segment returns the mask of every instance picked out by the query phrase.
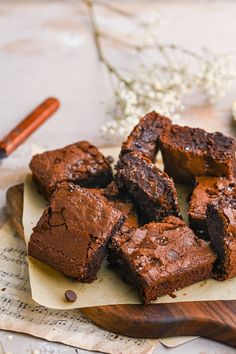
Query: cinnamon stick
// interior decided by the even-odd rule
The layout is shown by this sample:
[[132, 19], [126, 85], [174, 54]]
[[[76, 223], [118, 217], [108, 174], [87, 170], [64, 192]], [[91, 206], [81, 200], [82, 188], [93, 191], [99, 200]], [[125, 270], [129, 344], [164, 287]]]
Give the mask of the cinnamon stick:
[[12, 152], [24, 141], [56, 111], [60, 107], [60, 103], [57, 98], [49, 97], [38, 106], [28, 115], [12, 130], [0, 141], [0, 158], [7, 157]]

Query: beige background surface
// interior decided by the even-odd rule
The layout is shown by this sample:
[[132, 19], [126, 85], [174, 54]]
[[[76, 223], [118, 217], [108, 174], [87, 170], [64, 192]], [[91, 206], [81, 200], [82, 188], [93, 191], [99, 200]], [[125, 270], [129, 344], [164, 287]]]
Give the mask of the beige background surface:
[[[59, 97], [63, 103], [59, 112], [34, 134], [29, 140], [0, 165], [0, 196], [1, 224], [5, 217], [5, 191], [10, 185], [22, 181], [26, 173], [32, 143], [52, 148], [80, 139], [86, 138], [96, 142], [99, 128], [105, 119], [105, 114], [111, 95], [109, 83], [102, 67], [97, 61], [93, 45], [88, 30], [86, 16], [79, 0], [70, 1], [2, 0], [0, 4], [0, 105], [1, 109], [0, 132], [2, 137], [10, 129], [33, 107], [46, 96], [53, 95]], [[118, 1], [121, 6], [148, 12], [148, 7], [159, 13], [163, 21], [160, 31], [160, 38], [164, 41], [178, 43], [196, 50], [204, 44], [220, 52], [235, 52], [236, 24], [236, 1], [138, 1]], [[186, 113], [186, 122], [213, 130], [217, 129], [230, 132], [230, 105], [236, 97], [236, 85], [228, 95], [214, 110], [209, 106]], [[8, 338], [8, 334], [2, 331], [0, 337], [5, 351], [20, 354], [31, 353], [35, 348], [41, 353], [75, 353], [75, 349], [69, 349], [63, 346], [45, 342], [21, 335], [14, 334], [12, 339]], [[155, 353], [234, 353], [235, 350], [214, 342], [203, 339], [199, 339], [174, 349], [169, 349], [159, 346]], [[127, 30], [122, 20], [105, 15], [100, 18], [106, 29], [114, 28], [118, 34]], [[111, 59], [115, 62], [120, 62], [111, 52]]]

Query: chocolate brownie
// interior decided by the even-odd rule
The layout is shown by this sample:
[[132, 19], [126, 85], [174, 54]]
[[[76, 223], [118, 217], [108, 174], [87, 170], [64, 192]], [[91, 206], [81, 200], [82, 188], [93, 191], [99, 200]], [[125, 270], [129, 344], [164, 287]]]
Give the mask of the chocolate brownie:
[[96, 194], [91, 193], [89, 189], [81, 188], [71, 183], [63, 182], [59, 186], [51, 198], [48, 206], [34, 229], [29, 242], [28, 249], [29, 255], [49, 265], [68, 276], [75, 278], [83, 282], [91, 282], [96, 279], [96, 275], [106, 254], [106, 246], [109, 239], [121, 226], [124, 220], [122, 213], [108, 204]]
[[113, 180], [108, 186], [104, 188], [90, 189], [93, 193], [98, 193], [106, 202], [111, 204], [112, 206], [113, 207], [117, 209], [125, 216], [125, 220], [123, 226], [130, 227], [138, 227], [139, 225], [138, 214], [136, 208], [127, 194], [128, 193], [121, 193], [119, 192], [117, 184]]
[[165, 172], [177, 182], [184, 183], [194, 183], [194, 176], [215, 176], [231, 178], [234, 176], [235, 162], [235, 139], [224, 135], [218, 132], [214, 133], [208, 133], [202, 129], [187, 127], [188, 126], [183, 127], [176, 125], [172, 125], [162, 133], [160, 137], [160, 147], [162, 154], [165, 168]]
[[47, 198], [54, 192], [58, 183], [66, 181], [67, 182], [72, 182], [83, 187], [102, 187], [107, 185], [112, 180], [112, 170], [110, 165], [106, 158], [101, 154], [97, 148], [86, 141], [80, 141], [80, 142], [67, 146], [63, 148], [38, 154], [33, 157], [30, 163], [30, 168], [32, 172], [33, 180], [38, 188], [39, 192], [43, 194]]
[[222, 177], [196, 177], [196, 186], [193, 191], [190, 202], [189, 207], [189, 218], [190, 226], [195, 232], [199, 237], [203, 238], [208, 240], [209, 238], [207, 227], [206, 213], [207, 205], [225, 196], [227, 197], [235, 193], [236, 189], [236, 182], [234, 179], [230, 180]]
[[109, 260], [111, 264], [118, 267], [125, 279], [136, 288], [143, 303], [148, 303], [163, 295], [169, 294], [178, 289], [185, 287], [202, 280], [211, 277], [212, 268], [216, 257], [211, 249], [204, 240], [197, 238], [192, 231], [181, 219], [171, 216], [158, 223], [154, 222], [147, 224], [143, 227], [129, 230], [121, 234], [119, 233], [114, 236], [109, 244]]
[[180, 215], [176, 190], [173, 181], [163, 172], [154, 165], [151, 160], [143, 156], [142, 153], [132, 152], [124, 155], [122, 159], [118, 162], [117, 169], [117, 175], [115, 176], [118, 186], [120, 189], [128, 192], [139, 209], [143, 213], [145, 221], [158, 221], [167, 216], [171, 215], [178, 216]]
[[236, 276], [236, 192], [234, 189], [234, 195], [230, 197], [226, 198], [225, 197], [218, 200], [214, 203], [208, 205], [207, 209], [207, 213], [208, 230], [210, 237], [211, 245], [218, 257], [213, 269], [213, 274], [215, 278], [219, 280], [223, 280], [231, 278]]
[[154, 111], [145, 115], [134, 128], [130, 134], [127, 139], [122, 145], [120, 157], [127, 153], [135, 151], [140, 152], [151, 160], [154, 161], [157, 153], [159, 149], [159, 137], [164, 129], [172, 123], [169, 118], [162, 116]]

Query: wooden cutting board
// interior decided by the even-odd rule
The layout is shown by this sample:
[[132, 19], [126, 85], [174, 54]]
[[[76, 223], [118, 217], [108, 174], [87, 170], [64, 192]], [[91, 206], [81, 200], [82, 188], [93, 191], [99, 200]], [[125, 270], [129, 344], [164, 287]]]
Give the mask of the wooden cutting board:
[[[236, 301], [208, 301], [206, 302], [196, 302], [176, 303], [144, 305], [119, 305], [92, 307], [81, 309], [83, 314], [97, 325], [107, 330], [115, 333], [132, 337], [149, 338], [163, 338], [177, 336], [200, 336], [209, 338], [236, 347]], [[12, 221], [20, 236], [23, 238], [24, 234], [22, 223], [23, 199], [23, 185], [18, 185], [10, 188], [7, 193], [7, 209]]]

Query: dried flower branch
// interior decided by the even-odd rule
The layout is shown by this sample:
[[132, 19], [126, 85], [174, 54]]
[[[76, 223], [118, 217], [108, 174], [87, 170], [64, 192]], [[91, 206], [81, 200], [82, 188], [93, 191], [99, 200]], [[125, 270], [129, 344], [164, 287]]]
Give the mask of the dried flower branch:
[[[158, 40], [157, 36], [159, 25], [159, 18], [156, 13], [146, 19], [117, 7], [103, 0], [81, 0], [87, 7], [93, 36], [99, 59], [106, 68], [108, 72], [115, 80], [114, 98], [115, 102], [110, 113], [113, 119], [108, 121], [102, 128], [103, 133], [119, 140], [124, 138], [143, 115], [149, 111], [155, 110], [164, 115], [170, 116], [175, 122], [179, 117], [179, 112], [184, 109], [183, 100], [187, 94], [200, 90], [205, 93], [206, 99], [213, 104], [226, 93], [236, 76], [236, 71], [228, 55], [216, 55], [208, 50], [203, 50], [201, 55], [176, 44], [162, 43]], [[127, 41], [117, 37], [100, 29], [96, 21], [94, 5], [100, 6], [121, 16], [132, 19], [141, 31], [143, 35], [139, 37], [139, 42]], [[139, 59], [139, 63], [136, 69], [124, 73], [111, 64], [105, 55], [101, 45], [103, 40], [116, 46], [120, 46], [130, 52], [134, 52]], [[151, 62], [146, 60], [147, 56], [153, 58]]]

